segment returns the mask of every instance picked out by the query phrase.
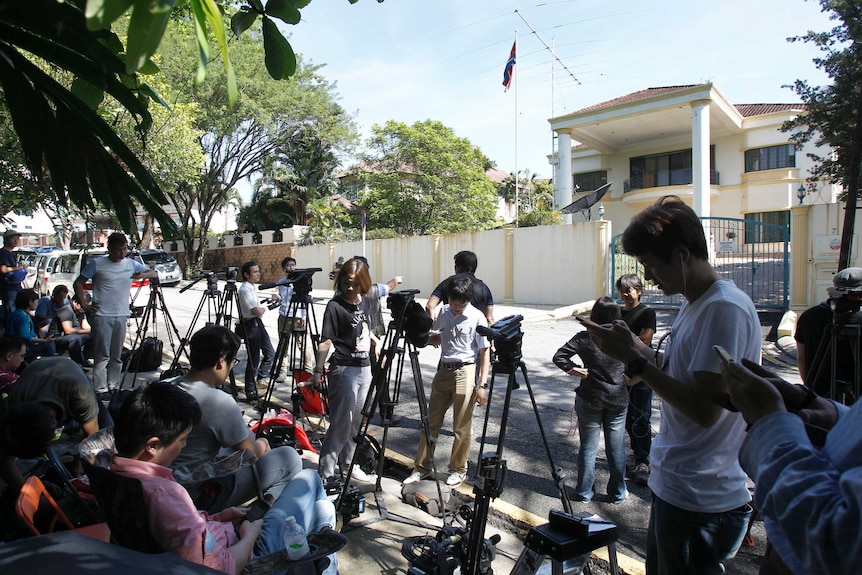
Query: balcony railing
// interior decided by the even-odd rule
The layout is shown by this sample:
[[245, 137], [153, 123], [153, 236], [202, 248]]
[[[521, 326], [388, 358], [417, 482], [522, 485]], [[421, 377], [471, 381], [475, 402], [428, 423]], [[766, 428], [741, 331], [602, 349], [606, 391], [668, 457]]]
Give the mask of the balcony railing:
[[[624, 193], [626, 193], [637, 190], [659, 187], [682, 185], [689, 185], [693, 183], [692, 169], [669, 170], [665, 170], [631, 177], [623, 182]], [[719, 172], [715, 170], [710, 170], [710, 185], [720, 185]]]

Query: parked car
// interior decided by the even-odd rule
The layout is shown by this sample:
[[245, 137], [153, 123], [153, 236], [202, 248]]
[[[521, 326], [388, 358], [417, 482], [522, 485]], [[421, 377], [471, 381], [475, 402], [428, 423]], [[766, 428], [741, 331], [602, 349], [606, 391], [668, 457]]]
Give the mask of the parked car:
[[37, 273], [36, 262], [38, 255], [36, 251], [30, 248], [18, 248], [14, 250], [19, 263], [27, 266], [27, 276], [22, 282], [22, 287], [25, 289], [33, 289]]
[[137, 257], [144, 264], [157, 271], [161, 285], [176, 285], [183, 279], [180, 267], [176, 259], [162, 250], [156, 249], [144, 249], [130, 255], [129, 257]]
[[49, 251], [38, 254], [36, 262], [36, 274], [33, 285], [33, 289], [40, 295], [50, 295], [49, 283], [50, 279], [62, 251]]

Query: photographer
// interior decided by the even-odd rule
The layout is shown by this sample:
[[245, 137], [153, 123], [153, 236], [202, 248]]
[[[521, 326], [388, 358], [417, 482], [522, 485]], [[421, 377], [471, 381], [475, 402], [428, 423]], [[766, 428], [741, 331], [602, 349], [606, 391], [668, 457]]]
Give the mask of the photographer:
[[[857, 572], [862, 556], [862, 533], [859, 529], [862, 509], [862, 401], [850, 408], [816, 396], [804, 387], [787, 382], [753, 362], [743, 358], [742, 363], [730, 362], [722, 371], [733, 405], [738, 408], [749, 427], [739, 455], [741, 466], [755, 482], [754, 500], [760, 513], [764, 514], [769, 543], [760, 573], [841, 574]], [[815, 447], [806, 431], [806, 424], [829, 430], [822, 448]]]

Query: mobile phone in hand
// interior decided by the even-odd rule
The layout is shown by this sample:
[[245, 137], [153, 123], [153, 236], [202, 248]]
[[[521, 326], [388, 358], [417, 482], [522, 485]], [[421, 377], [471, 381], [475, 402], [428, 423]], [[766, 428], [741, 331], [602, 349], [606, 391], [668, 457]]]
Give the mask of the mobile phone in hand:
[[734, 358], [720, 345], [712, 345], [713, 349], [724, 365], [734, 362]]
[[255, 521], [262, 518], [270, 508], [270, 505], [262, 499], [257, 499], [249, 509], [244, 518], [245, 521]]

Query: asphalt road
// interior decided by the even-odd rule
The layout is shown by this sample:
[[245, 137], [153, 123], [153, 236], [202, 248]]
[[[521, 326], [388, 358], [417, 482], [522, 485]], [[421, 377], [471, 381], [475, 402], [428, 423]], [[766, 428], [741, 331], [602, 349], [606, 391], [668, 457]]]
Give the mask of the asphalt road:
[[[531, 403], [523, 373], [519, 369], [515, 378], [520, 388], [511, 391], [507, 422], [502, 421], [508, 376], [499, 373], [495, 376], [489, 410], [477, 408], [474, 414], [473, 443], [469, 476], [474, 474], [483, 430], [487, 424], [485, 452], [498, 450], [507, 463], [508, 472], [501, 500], [545, 518], [550, 509], [562, 508], [560, 492], [553, 479], [550, 458], [567, 476], [564, 481], [572, 493], [577, 474], [576, 461], [578, 445], [573, 391], [575, 380], [562, 372], [550, 362], [554, 352], [582, 327], [570, 318], [553, 320], [547, 311], [498, 305], [494, 313], [498, 320], [511, 313], [524, 314], [522, 351], [525, 370], [539, 412], [537, 416]], [[620, 532], [618, 551], [643, 562], [650, 491], [631, 482], [629, 486], [629, 499], [617, 506], [595, 501], [588, 504], [574, 503], [575, 509], [593, 511], [617, 524]], [[165, 306], [177, 330], [170, 329], [162, 311], [156, 310], [157, 325], [155, 330], [164, 342], [166, 351], [171, 348], [168, 333], [177, 340], [187, 333], [196, 309], [204, 302], [195, 329], [202, 327], [207, 320], [207, 299], [203, 281], [182, 295], [177, 288], [163, 288]], [[400, 383], [400, 400], [394, 412], [403, 418], [400, 426], [390, 428], [386, 447], [413, 458], [420, 436], [420, 411], [416, 397], [416, 387], [409, 367]], [[757, 521], [753, 529], [755, 547], [742, 547], [737, 557], [728, 563], [728, 573], [755, 574], [765, 546], [765, 534], [762, 523]], [[439, 356], [439, 349], [429, 347], [419, 350], [418, 360], [427, 396]], [[451, 445], [451, 418], [447, 417], [438, 443], [436, 463], [439, 471], [446, 472]], [[604, 446], [600, 444], [596, 467], [596, 490], [601, 493], [608, 477]], [[320, 324], [328, 292], [322, 290], [314, 290], [314, 311]], [[263, 318], [275, 343], [277, 311], [270, 311]], [[659, 312], [659, 336], [667, 329], [673, 312]], [[658, 429], [658, 400], [654, 402], [653, 428]], [[779, 366], [780, 373], [791, 380], [796, 376], [792, 371]], [[539, 431], [539, 416], [547, 438], [547, 451]], [[504, 445], [497, 446], [503, 423], [506, 427]], [[235, 370], [241, 380], [244, 366], [240, 364]]]

